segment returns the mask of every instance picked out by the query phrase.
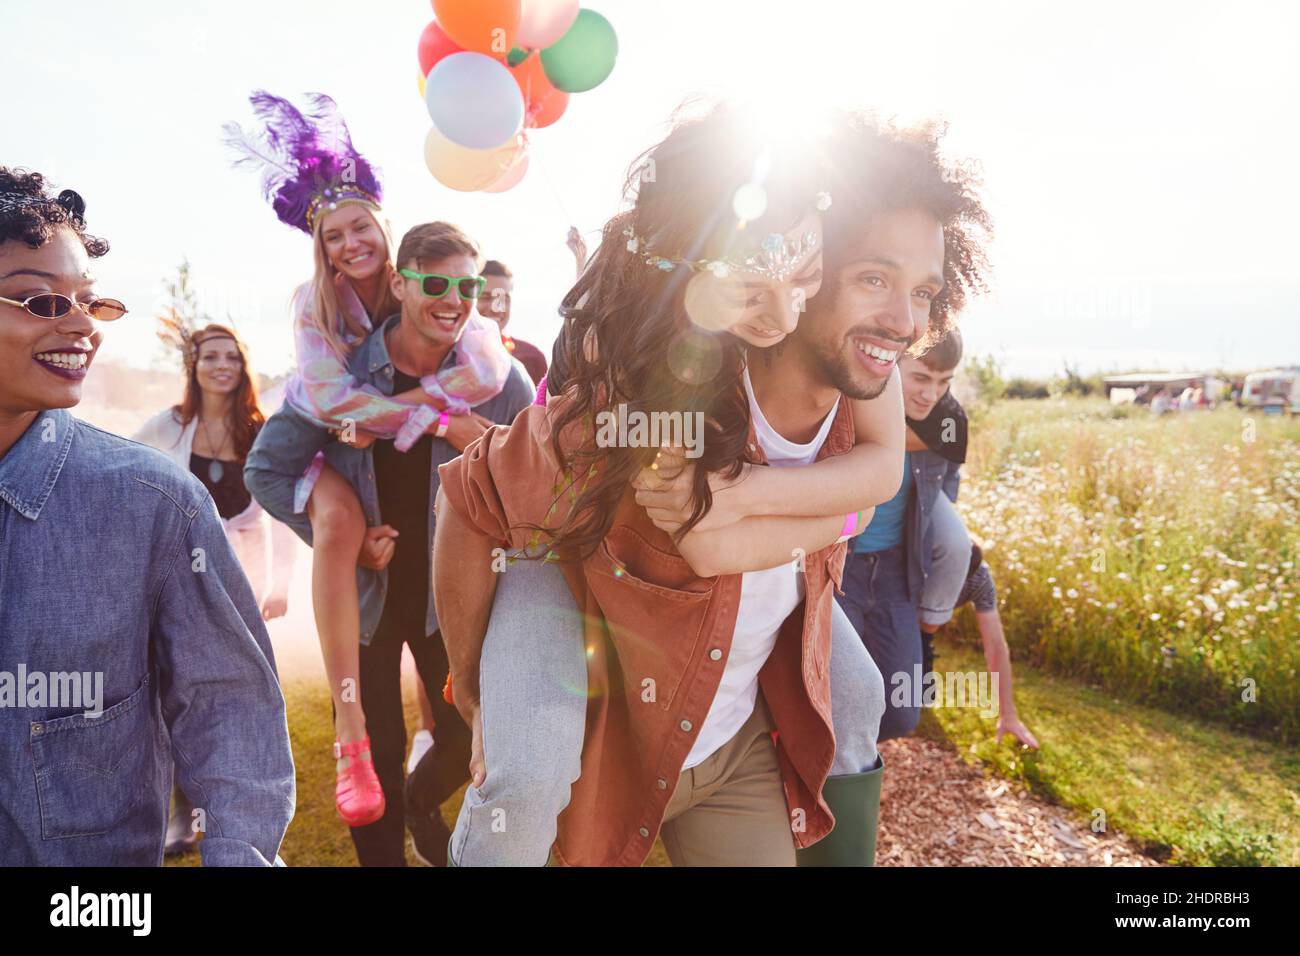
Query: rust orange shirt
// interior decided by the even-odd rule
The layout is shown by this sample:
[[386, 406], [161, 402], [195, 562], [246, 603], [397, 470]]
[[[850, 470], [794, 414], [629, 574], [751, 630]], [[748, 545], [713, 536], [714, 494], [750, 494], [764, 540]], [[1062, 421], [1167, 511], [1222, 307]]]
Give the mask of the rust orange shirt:
[[[740, 599], [742, 575], [699, 578], [676, 550], [668, 534], [653, 526], [630, 486], [615, 512], [612, 528], [592, 557], [559, 562], [583, 616], [588, 659], [589, 699], [581, 775], [559, 823], [556, 851], [567, 865], [640, 865], [649, 853], [686, 758], [716, 694], [730, 648]], [[828, 834], [834, 821], [820, 794], [834, 758], [829, 675], [832, 587], [839, 588], [847, 547], [841, 542], [805, 557], [805, 599], [784, 623], [773, 652], [760, 674], [760, 686], [777, 727], [777, 751], [795, 844], [804, 848]], [[561, 471], [550, 446], [550, 422], [566, 398], [553, 396], [547, 406], [529, 406], [508, 426], [494, 426], [438, 472], [448, 505], [486, 536], [508, 542], [512, 549], [535, 547], [536, 534], [517, 526], [525, 522], [554, 527], [562, 517], [555, 498]], [[855, 439], [850, 403], [842, 401], [818, 459], [850, 451]], [[751, 459], [764, 460], [751, 426], [749, 445]]]

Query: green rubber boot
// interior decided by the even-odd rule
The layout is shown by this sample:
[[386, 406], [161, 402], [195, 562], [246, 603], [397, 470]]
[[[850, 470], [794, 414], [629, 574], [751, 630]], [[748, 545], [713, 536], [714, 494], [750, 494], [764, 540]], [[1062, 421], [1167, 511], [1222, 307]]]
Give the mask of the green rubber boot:
[[883, 759], [879, 759], [875, 768], [867, 772], [834, 776], [827, 779], [823, 791], [823, 796], [836, 821], [833, 831], [811, 847], [796, 851], [797, 867], [871, 867], [874, 862], [883, 770]]

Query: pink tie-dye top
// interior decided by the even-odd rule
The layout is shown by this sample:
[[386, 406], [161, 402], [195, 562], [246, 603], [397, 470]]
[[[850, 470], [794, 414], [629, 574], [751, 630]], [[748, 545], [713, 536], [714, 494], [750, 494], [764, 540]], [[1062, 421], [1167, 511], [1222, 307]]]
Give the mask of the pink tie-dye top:
[[[358, 429], [386, 439], [397, 438], [404, 425], [424, 423], [432, 411], [427, 404], [401, 401], [354, 377], [347, 367], [348, 355], [340, 355], [310, 316], [310, 286], [303, 285], [294, 296], [294, 330], [298, 369], [286, 385], [285, 398], [296, 411], [325, 428], [340, 428], [349, 421]], [[462, 412], [495, 396], [503, 388], [512, 363], [498, 336], [484, 335], [471, 316], [458, 345], [456, 363], [421, 381], [426, 390], [439, 397], [450, 412]], [[350, 354], [374, 328], [351, 284], [340, 275], [336, 283], [340, 304], [355, 326], [364, 330], [359, 336], [351, 332], [339, 316], [339, 336]]]

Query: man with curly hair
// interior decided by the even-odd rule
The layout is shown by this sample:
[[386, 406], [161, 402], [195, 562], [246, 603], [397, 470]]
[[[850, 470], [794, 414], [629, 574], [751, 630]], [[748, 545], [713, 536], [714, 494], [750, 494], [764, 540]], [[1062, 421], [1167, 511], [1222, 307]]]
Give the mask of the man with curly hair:
[[108, 242], [86, 234], [82, 197], [69, 189], [52, 198], [39, 174], [0, 166], [0, 592], [0, 865], [160, 865], [173, 775], [192, 803], [204, 865], [269, 865], [274, 861], [294, 808], [294, 773], [284, 709], [270, 643], [256, 601], [225, 534], [212, 499], [200, 482], [157, 451], [86, 424], [70, 415], [103, 338], [98, 323], [125, 315], [123, 303], [97, 295], [89, 261], [108, 252]]
[[[509, 428], [493, 428], [442, 469], [435, 548], [435, 589], [452, 665], [454, 700], [475, 733], [474, 785], [467, 793], [449, 856], [458, 865], [543, 863], [552, 838], [561, 861], [581, 865], [640, 865], [660, 832], [675, 865], [871, 864], [880, 771], [874, 744], [881, 710], [862, 706], [881, 679], [831, 597], [841, 578], [844, 538], [863, 523], [862, 502], [884, 502], [898, 485], [902, 452], [854, 466], [855, 442], [871, 432], [872, 411], [900, 398], [894, 367], [900, 353], [946, 327], [968, 291], [982, 286], [980, 232], [988, 223], [968, 177], [939, 158], [937, 129], [898, 130], [858, 116], [836, 124], [814, 216], [799, 178], [767, 174], [761, 253], [725, 258], [725, 244], [739, 232], [733, 199], [757, 165], [720, 113], [680, 126], [650, 152], [657, 178], [640, 184], [633, 207], [608, 221], [599, 251], [565, 301], [566, 323], [551, 367], [548, 404], [526, 409]], [[589, 431], [615, 400], [642, 408], [703, 408], [708, 427], [701, 456], [674, 474], [655, 473], [671, 456], [593, 441]], [[793, 290], [755, 266], [784, 252], [795, 265], [777, 275], [805, 281]], [[529, 551], [539, 539], [557, 561], [505, 563], [505, 549]], [[708, 356], [707, 373], [680, 357]], [[856, 742], [870, 761], [845, 758]]]

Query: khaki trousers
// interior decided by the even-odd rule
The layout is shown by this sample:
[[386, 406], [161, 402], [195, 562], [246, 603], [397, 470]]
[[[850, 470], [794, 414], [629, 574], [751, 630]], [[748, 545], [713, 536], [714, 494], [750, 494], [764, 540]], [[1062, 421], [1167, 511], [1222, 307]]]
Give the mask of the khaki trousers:
[[697, 766], [683, 772], [667, 806], [661, 836], [673, 866], [794, 866], [796, 861], [794, 841], [772, 733], [774, 724], [760, 692], [752, 715], [730, 741]]

